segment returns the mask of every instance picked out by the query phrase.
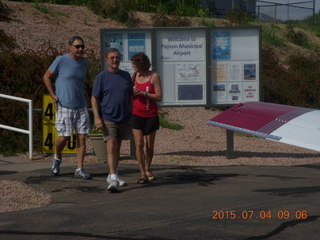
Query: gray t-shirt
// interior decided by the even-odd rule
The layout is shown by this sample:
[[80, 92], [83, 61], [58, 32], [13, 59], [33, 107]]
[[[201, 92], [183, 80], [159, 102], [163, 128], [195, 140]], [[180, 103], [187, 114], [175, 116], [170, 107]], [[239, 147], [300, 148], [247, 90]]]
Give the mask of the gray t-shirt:
[[86, 99], [84, 95], [84, 84], [86, 77], [88, 63], [86, 59], [82, 59], [77, 61], [70, 56], [70, 54], [66, 54], [62, 56], [58, 56], [53, 62], [49, 68], [55, 75], [55, 93], [59, 100], [59, 105], [63, 107], [75, 109], [86, 107], [87, 105]]

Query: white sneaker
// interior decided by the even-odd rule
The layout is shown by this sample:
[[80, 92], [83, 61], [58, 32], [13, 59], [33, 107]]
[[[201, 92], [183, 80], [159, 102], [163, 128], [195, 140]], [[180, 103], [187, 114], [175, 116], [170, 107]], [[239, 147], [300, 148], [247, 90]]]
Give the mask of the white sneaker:
[[[119, 184], [120, 188], [121, 187], [126, 185], [126, 182], [124, 180], [120, 179], [120, 177], [118, 173], [117, 172]], [[111, 182], [111, 176], [109, 172], [107, 179], [107, 183], [110, 184]]]
[[78, 178], [89, 179], [91, 179], [92, 178], [90, 174], [85, 172], [83, 168], [76, 170], [74, 176]]
[[115, 193], [119, 191], [119, 181], [117, 180], [110, 180], [110, 182], [107, 189], [109, 189], [107, 190], [113, 193]]
[[51, 170], [52, 174], [56, 176], [59, 175], [60, 171], [60, 165], [62, 161], [63, 160], [61, 160], [54, 158], [52, 162]]

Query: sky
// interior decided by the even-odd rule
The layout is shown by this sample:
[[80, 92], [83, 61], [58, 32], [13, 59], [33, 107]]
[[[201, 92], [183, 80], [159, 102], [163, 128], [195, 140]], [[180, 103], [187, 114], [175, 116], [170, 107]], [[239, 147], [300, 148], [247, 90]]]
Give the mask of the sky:
[[[308, 3], [303, 4], [300, 6], [311, 7], [312, 7], [313, 3], [312, 4], [312, 0], [265, 0], [267, 1], [281, 3], [287, 4], [287, 3], [304, 2], [310, 2]], [[316, 12], [320, 10], [320, 0], [315, 0], [315, 2]]]
[[[312, 10], [303, 9], [295, 8], [289, 8], [285, 6], [283, 6], [277, 8], [277, 16], [285, 21], [288, 16], [292, 19], [294, 16], [295, 18], [300, 20], [306, 17], [306, 15], [312, 15]], [[288, 3], [306, 2], [306, 3], [295, 5], [296, 6], [311, 8], [313, 7], [313, 1], [311, 0], [264, 0], [270, 2], [287, 4]], [[316, 13], [320, 11], [320, 0], [315, 0], [315, 11]], [[273, 14], [274, 10], [271, 9], [273, 8], [263, 8], [265, 9], [260, 11], [265, 11], [269, 14]], [[262, 4], [257, 1], [257, 5], [261, 5]]]

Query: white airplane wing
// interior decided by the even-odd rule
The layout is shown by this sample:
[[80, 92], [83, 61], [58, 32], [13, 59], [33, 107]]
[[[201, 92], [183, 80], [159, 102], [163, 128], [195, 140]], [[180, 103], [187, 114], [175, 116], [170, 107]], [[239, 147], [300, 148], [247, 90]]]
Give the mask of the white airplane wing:
[[231, 108], [221, 113], [208, 121], [207, 124], [218, 127], [248, 134], [288, 144], [313, 150], [320, 151], [320, 110], [308, 108], [304, 108], [284, 105], [261, 102], [248, 102], [238, 104]]

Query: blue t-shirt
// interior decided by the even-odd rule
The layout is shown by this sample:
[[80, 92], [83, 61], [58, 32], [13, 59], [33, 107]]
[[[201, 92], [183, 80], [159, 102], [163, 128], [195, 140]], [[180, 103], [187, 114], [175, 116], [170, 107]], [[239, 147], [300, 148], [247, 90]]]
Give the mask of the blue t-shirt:
[[124, 123], [128, 121], [131, 117], [131, 108], [129, 103], [129, 99], [133, 96], [133, 88], [130, 74], [128, 72], [121, 70], [115, 73], [105, 70], [97, 75], [95, 79], [93, 88], [92, 92], [92, 96], [96, 97], [100, 103], [100, 109], [103, 119], [118, 123]]
[[86, 59], [82, 59], [77, 61], [70, 56], [70, 54], [65, 54], [65, 55], [57, 57], [53, 62], [49, 68], [55, 75], [55, 93], [59, 100], [59, 105], [68, 108], [78, 109], [87, 106], [86, 100], [84, 94], [84, 84], [86, 77], [88, 63]]

